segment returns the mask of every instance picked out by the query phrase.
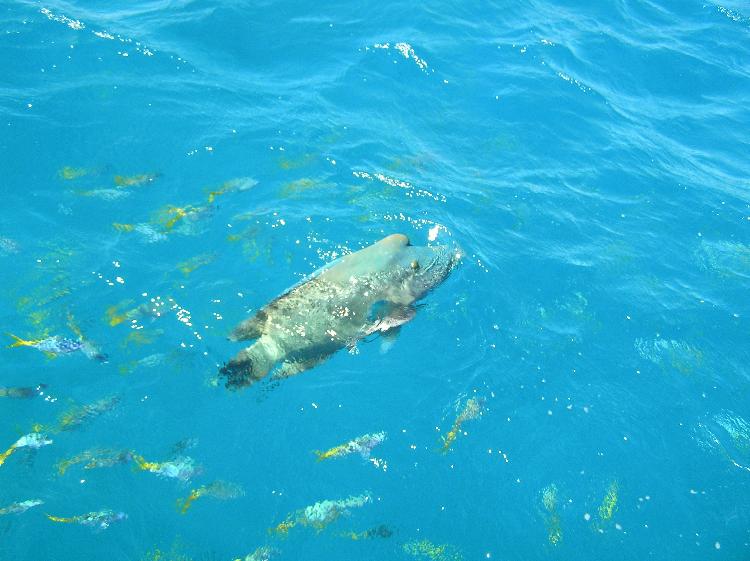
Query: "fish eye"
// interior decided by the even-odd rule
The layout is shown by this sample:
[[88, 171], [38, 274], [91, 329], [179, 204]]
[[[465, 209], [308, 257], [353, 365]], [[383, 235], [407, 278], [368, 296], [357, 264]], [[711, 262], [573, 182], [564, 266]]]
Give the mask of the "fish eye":
[[413, 260], [410, 265], [413, 270], [415, 270], [419, 269], [420, 266], [418, 261], [417, 260]]

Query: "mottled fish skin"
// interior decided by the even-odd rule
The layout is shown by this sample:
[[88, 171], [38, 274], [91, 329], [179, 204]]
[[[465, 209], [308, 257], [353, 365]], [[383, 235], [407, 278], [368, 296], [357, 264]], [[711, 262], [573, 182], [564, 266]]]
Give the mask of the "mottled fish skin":
[[341, 349], [354, 346], [356, 342], [372, 334], [391, 332], [414, 317], [414, 304], [447, 277], [460, 257], [460, 253], [445, 246], [412, 246], [404, 234], [393, 234], [359, 251], [349, 254], [317, 271], [311, 277], [270, 302], [252, 317], [239, 324], [229, 337], [235, 341], [257, 339], [254, 344], [242, 350], [222, 367], [219, 374], [226, 378], [226, 386], [231, 389], [247, 386], [263, 378], [279, 364], [275, 378], [285, 378], [316, 366]]
[[54, 354], [66, 354], [75, 352], [81, 350], [84, 342], [56, 336], [52, 336], [42, 340], [33, 346], [42, 352], [46, 352]]

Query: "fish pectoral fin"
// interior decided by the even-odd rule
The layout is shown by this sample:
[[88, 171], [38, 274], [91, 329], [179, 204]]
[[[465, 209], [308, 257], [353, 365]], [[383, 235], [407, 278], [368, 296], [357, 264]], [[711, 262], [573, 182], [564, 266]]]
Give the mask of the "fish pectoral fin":
[[406, 305], [385, 301], [378, 301], [371, 306], [369, 316], [370, 324], [366, 331], [368, 335], [377, 332], [384, 333], [399, 327], [411, 321], [416, 315], [416, 307], [411, 304]]
[[380, 346], [380, 354], [384, 354], [388, 352], [395, 344], [397, 340], [401, 328], [399, 326], [382, 333], [381, 337]]

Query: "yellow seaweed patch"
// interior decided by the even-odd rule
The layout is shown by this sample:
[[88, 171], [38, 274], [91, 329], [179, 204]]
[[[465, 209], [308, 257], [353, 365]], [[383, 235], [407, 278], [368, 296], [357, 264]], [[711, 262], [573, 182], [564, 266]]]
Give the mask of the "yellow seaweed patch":
[[62, 178], [66, 180], [72, 180], [77, 179], [86, 175], [90, 172], [84, 168], [74, 168], [69, 166], [65, 166], [59, 170], [58, 175]]
[[126, 187], [139, 186], [153, 181], [158, 178], [160, 174], [156, 173], [145, 173], [131, 176], [117, 175], [114, 178], [114, 183], [119, 187]]
[[135, 227], [133, 224], [117, 223], [112, 223], [113, 228], [118, 231], [121, 232], [130, 232], [134, 231]]
[[203, 254], [194, 257], [182, 262], [177, 265], [178, 270], [183, 273], [183, 275], [187, 276], [199, 268], [212, 263], [216, 258], [216, 254]]
[[437, 545], [425, 539], [421, 540], [416, 540], [405, 543], [402, 547], [405, 553], [415, 557], [420, 557], [429, 559], [433, 561], [462, 561], [462, 554], [453, 546], [446, 544]]

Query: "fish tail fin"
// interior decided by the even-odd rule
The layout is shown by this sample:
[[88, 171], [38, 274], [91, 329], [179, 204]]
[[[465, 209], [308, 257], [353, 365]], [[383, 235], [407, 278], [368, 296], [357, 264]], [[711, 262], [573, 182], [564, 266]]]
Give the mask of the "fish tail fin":
[[7, 450], [1, 454], [0, 455], [0, 466], [2, 466], [6, 459], [14, 452], [16, 448], [15, 444], [14, 444]]
[[131, 453], [131, 457], [135, 464], [138, 469], [145, 471], [151, 470], [151, 469], [156, 467], [158, 465], [155, 463], [146, 461], [144, 457], [139, 455], [135, 453]]
[[195, 500], [202, 496], [200, 489], [196, 489], [191, 491], [188, 497], [181, 499], [177, 499], [177, 506], [181, 514], [186, 514], [189, 509], [192, 505]]
[[14, 342], [7, 347], [10, 348], [19, 347], [24, 346], [33, 346], [36, 341], [30, 340], [25, 340], [13, 334], [9, 333], [7, 335], [14, 339]]
[[327, 458], [326, 457], [326, 453], [319, 450], [314, 450], [313, 452], [316, 456], [316, 462], [320, 462]]
[[225, 386], [229, 389], [235, 390], [250, 385], [266, 376], [273, 366], [276, 361], [269, 357], [265, 349], [261, 345], [257, 343], [251, 347], [240, 352], [220, 369], [219, 376], [226, 378]]

